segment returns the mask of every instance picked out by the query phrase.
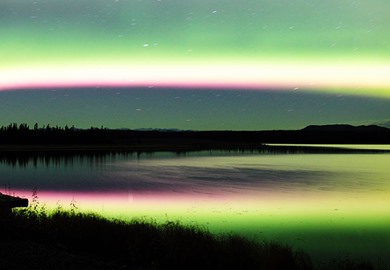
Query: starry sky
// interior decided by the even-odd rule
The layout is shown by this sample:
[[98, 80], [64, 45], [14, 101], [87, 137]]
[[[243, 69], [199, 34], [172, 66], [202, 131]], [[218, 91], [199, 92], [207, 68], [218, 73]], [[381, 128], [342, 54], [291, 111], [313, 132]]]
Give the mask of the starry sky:
[[390, 125], [390, 16], [390, 2], [381, 0], [328, 0], [272, 0], [67, 0], [2, 0], [0, 6], [0, 125], [16, 122], [38, 123], [56, 125], [73, 124], [80, 127], [99, 126], [124, 128], [233, 129], [239, 130], [301, 128], [306, 125], [337, 123]]

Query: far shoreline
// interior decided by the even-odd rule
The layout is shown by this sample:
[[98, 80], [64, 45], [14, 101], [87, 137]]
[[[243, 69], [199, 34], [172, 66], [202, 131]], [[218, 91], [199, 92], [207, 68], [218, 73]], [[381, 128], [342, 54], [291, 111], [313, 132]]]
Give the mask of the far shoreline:
[[[318, 151], [333, 151], [340, 152], [343, 145], [390, 145], [390, 129], [374, 125], [368, 126], [334, 125], [318, 126], [308, 126], [300, 130], [244, 131], [227, 130], [223, 131], [211, 131], [151, 130], [110, 129], [102, 128], [79, 129], [74, 127], [52, 127], [48, 126], [39, 129], [37, 123], [32, 130], [27, 124], [19, 124], [14, 123], [6, 127], [0, 127], [0, 152], [4, 153], [15, 152], [139, 152], [181, 152], [218, 150], [231, 151], [270, 151], [293, 152], [302, 151], [307, 152]], [[343, 148], [343, 152], [348, 151], [356, 151], [356, 149]], [[370, 149], [370, 151], [386, 151], [382, 149]]]
[[101, 154], [150, 153], [166, 152], [177, 153], [199, 152], [208, 151], [259, 153], [267, 154], [278, 153], [290, 154], [301, 153], [339, 153], [343, 154], [352, 153], [390, 153], [390, 144], [383, 144], [379, 145], [369, 144], [285, 144], [260, 144], [256, 145], [251, 143], [247, 144], [243, 143], [234, 143], [230, 144], [224, 143], [207, 144], [199, 145], [195, 143], [193, 144], [177, 144], [173, 145], [165, 144], [145, 144], [125, 145], [111, 144], [113, 145], [85, 144], [72, 145], [58, 144], [36, 145], [14, 145], [0, 144], [0, 155], [17, 154], [30, 154], [34, 155], [39, 154], [92, 154]]

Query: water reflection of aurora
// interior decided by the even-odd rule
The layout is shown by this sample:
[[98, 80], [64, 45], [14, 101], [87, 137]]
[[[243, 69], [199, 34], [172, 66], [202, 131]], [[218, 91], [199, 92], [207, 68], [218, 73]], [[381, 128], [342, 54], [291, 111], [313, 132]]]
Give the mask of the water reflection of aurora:
[[388, 211], [390, 204], [388, 197], [390, 187], [388, 183], [389, 173], [387, 166], [389, 154], [317, 155], [273, 155], [183, 156], [179, 157], [171, 155], [151, 156], [139, 159], [130, 157], [113, 160], [107, 160], [102, 164], [94, 164], [90, 161], [76, 162], [66, 168], [61, 165], [46, 167], [42, 164], [35, 169], [30, 168], [18, 169], [8, 174], [10, 168], [2, 165], [2, 175], [15, 185], [15, 192], [30, 197], [31, 191], [26, 186], [38, 187], [39, 200], [49, 208], [56, 208], [59, 204], [68, 209], [72, 201], [83, 211], [95, 211], [109, 217], [125, 219], [139, 218], [154, 219], [161, 223], [167, 220], [178, 220], [186, 224], [198, 224], [214, 232], [232, 232], [242, 234], [249, 238], [268, 239], [285, 242], [308, 251], [317, 259], [339, 256], [345, 252], [358, 256], [368, 257], [374, 261], [379, 257], [385, 261], [386, 256], [384, 252], [390, 247], [388, 242], [390, 217]]

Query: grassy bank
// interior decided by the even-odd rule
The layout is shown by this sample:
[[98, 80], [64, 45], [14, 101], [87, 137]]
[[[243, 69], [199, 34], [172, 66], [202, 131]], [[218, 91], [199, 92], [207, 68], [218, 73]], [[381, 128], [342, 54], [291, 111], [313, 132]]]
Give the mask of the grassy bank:
[[314, 267], [309, 257], [304, 252], [294, 251], [288, 246], [282, 244], [270, 242], [261, 243], [252, 241], [233, 235], [214, 235], [201, 228], [192, 226], [185, 226], [175, 222], [168, 222], [164, 224], [159, 224], [150, 221], [136, 220], [129, 222], [114, 220], [109, 220], [95, 214], [80, 213], [74, 208], [68, 211], [58, 209], [50, 214], [43, 208], [33, 204], [29, 208], [17, 210], [0, 219], [0, 269], [7, 269], [306, 269], [373, 269], [369, 263], [361, 262], [357, 263], [347, 259], [338, 260], [319, 267]]

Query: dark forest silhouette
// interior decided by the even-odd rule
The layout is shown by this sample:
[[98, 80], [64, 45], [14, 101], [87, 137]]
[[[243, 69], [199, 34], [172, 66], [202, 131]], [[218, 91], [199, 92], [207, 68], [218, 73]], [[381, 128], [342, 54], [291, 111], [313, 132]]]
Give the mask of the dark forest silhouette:
[[189, 131], [167, 130], [140, 130], [112, 129], [92, 127], [88, 129], [80, 129], [73, 126], [62, 127], [46, 125], [40, 127], [36, 123], [32, 128], [25, 124], [13, 123], [0, 128], [0, 147], [4, 152], [9, 146], [9, 150], [25, 150], [30, 146], [29, 150], [34, 150], [34, 147], [51, 147], [55, 150], [77, 149], [116, 150], [152, 151], [157, 150], [187, 151], [217, 149], [250, 149], [255, 150], [264, 147], [264, 144], [278, 143], [297, 144], [390, 144], [390, 129], [377, 126], [360, 126], [356, 127], [347, 125], [310, 126], [300, 130], [247, 131]]

